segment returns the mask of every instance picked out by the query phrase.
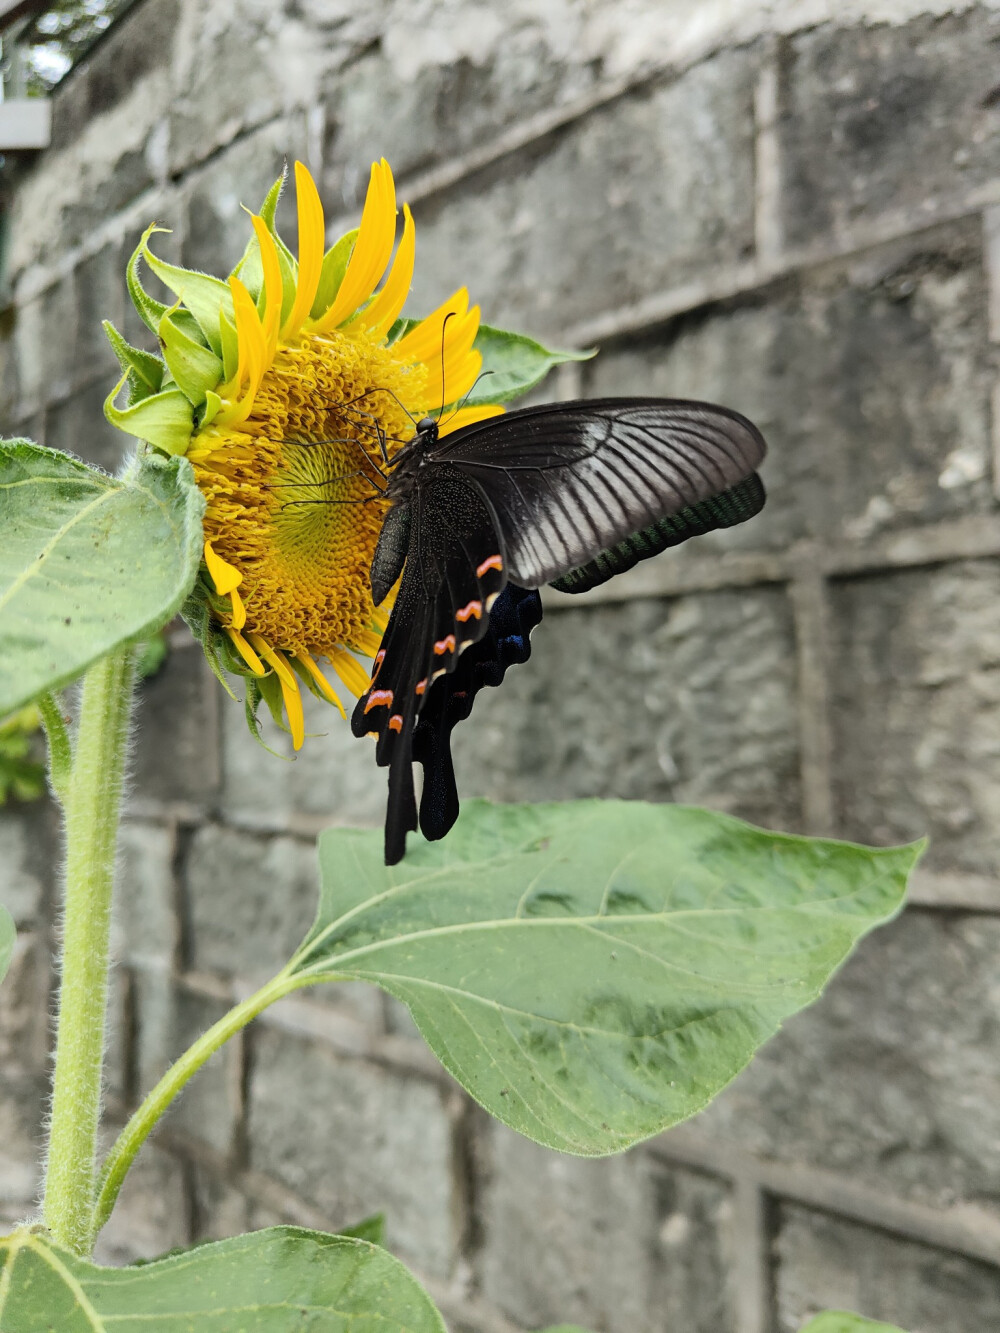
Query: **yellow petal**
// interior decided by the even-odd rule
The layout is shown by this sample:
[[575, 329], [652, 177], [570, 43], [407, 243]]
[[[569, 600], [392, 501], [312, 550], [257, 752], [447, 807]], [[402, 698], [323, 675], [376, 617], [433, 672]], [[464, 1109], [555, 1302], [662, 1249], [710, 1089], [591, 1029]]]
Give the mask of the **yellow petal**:
[[328, 655], [330, 661], [338, 675], [348, 689], [358, 698], [366, 691], [370, 682], [370, 676], [353, 655], [343, 649], [335, 648]]
[[464, 316], [468, 308], [468, 291], [464, 287], [456, 291], [452, 296], [393, 345], [394, 352], [404, 360], [423, 362], [435, 354], [440, 355], [443, 323], [450, 314], [449, 325], [454, 322], [456, 317]]
[[[233, 295], [235, 320], [239, 345], [238, 373], [220, 390], [220, 396], [228, 401], [216, 420], [217, 425], [231, 425], [245, 420], [249, 414], [267, 364], [266, 347], [263, 329], [255, 304], [243, 283], [237, 277], [230, 277], [229, 284]], [[241, 393], [244, 377], [248, 382], [246, 391]]]
[[478, 422], [503, 414], [505, 409], [502, 405], [492, 404], [485, 404], [471, 407], [460, 408], [444, 417], [439, 424], [439, 435], [443, 436]]
[[[381, 645], [382, 634], [364, 629], [355, 630], [352, 636], [352, 648], [367, 657], [374, 657]], [[384, 624], [382, 629], [384, 633]]]
[[278, 678], [287, 715], [294, 749], [299, 751], [304, 741], [304, 717], [301, 696], [295, 675], [287, 661], [257, 634], [248, 634], [248, 638], [253, 646], [263, 659], [271, 666]]
[[313, 178], [304, 164], [296, 160], [295, 171], [298, 224], [298, 269], [295, 299], [281, 332], [282, 341], [288, 341], [295, 337], [310, 312], [319, 284], [324, 254], [325, 232], [323, 207]]
[[391, 257], [394, 242], [396, 209], [394, 184], [388, 163], [384, 159], [373, 165], [358, 236], [340, 288], [332, 306], [311, 327], [320, 333], [334, 329], [356, 311], [371, 295], [385, 271]]
[[231, 619], [232, 627], [238, 631], [243, 629], [246, 622], [246, 611], [241, 598], [236, 588], [233, 588], [229, 594], [231, 601]]
[[256, 675], [261, 676], [266, 675], [266, 669], [262, 662], [241, 633], [232, 627], [226, 625], [225, 629], [241, 656], [250, 668]]
[[415, 254], [415, 228], [408, 205], [404, 205], [404, 232], [391, 270], [385, 284], [369, 305], [350, 321], [350, 326], [356, 322], [367, 329], [377, 339], [383, 338], [402, 311], [412, 282]]
[[283, 284], [276, 246], [264, 220], [259, 215], [250, 215], [259, 244], [264, 278], [264, 310], [261, 322], [265, 348], [265, 369], [271, 364], [277, 345], [283, 298]]
[[242, 581], [243, 575], [237, 569], [226, 561], [215, 552], [211, 542], [206, 540], [204, 546], [204, 556], [209, 574], [215, 586], [216, 592], [221, 596], [229, 595]]
[[302, 651], [297, 654], [297, 659], [314, 680], [324, 697], [338, 708], [342, 717], [346, 722], [346, 713], [340, 700], [314, 660], [308, 653]]

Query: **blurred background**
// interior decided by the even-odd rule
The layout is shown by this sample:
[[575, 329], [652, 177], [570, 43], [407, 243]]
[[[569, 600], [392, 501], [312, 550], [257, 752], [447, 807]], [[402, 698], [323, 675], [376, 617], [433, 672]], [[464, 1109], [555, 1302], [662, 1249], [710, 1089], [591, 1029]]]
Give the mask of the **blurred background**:
[[[99, 324], [105, 317], [148, 346], [125, 295], [124, 264], [147, 221], [169, 225], [158, 251], [189, 266], [224, 273], [244, 250], [248, 218], [286, 162], [301, 157], [319, 181], [333, 236], [355, 223], [371, 159], [386, 155], [417, 220], [416, 314], [467, 282], [487, 321], [602, 353], [550, 379], [540, 397], [643, 393], [709, 398], [749, 414], [769, 440], [767, 509], [745, 528], [700, 539], [576, 600], [549, 594], [531, 663], [482, 696], [457, 738], [460, 790], [509, 801], [597, 795], [704, 803], [777, 828], [884, 843], [932, 835], [905, 914], [862, 944], [819, 1004], [791, 1022], [705, 1114], [620, 1158], [592, 1162], [549, 1154], [490, 1122], [433, 1062], [403, 1009], [371, 988], [326, 988], [275, 1008], [199, 1075], [141, 1159], [101, 1246], [114, 1263], [281, 1220], [334, 1228], [384, 1209], [390, 1246], [427, 1282], [457, 1333], [514, 1333], [572, 1319], [598, 1333], [794, 1333], [814, 1310], [847, 1306], [919, 1333], [977, 1333], [1000, 1326], [1000, 533], [997, 517], [1000, 308], [1000, 6], [908, 0], [504, 0], [65, 0], [55, 5], [2, 0], [0, 426], [114, 469], [126, 441], [103, 421], [102, 401], [119, 374]], [[256, 746], [182, 627], [171, 630], [167, 663], [144, 683], [118, 908], [108, 1106], [118, 1121], [192, 1038], [285, 959], [313, 916], [315, 833], [330, 823], [381, 823], [385, 787], [370, 750], [324, 709], [300, 758], [285, 764]], [[12, 798], [0, 812], [0, 892], [22, 929], [16, 965], [0, 993], [0, 1199], [10, 1221], [33, 1207], [45, 1106], [58, 822], [48, 802]], [[294, 246], [294, 209], [286, 203], [278, 221]]]

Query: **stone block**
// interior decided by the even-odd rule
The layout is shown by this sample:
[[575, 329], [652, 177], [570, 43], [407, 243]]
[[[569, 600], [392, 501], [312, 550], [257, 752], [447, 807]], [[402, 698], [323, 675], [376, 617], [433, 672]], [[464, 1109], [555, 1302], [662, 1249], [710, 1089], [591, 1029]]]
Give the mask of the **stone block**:
[[[173, 801], [203, 803], [212, 801], [219, 787], [218, 694], [223, 693], [206, 663], [200, 646], [192, 638], [182, 648], [171, 648], [162, 667], [139, 685], [137, 716], [140, 740], [135, 763], [135, 791], [139, 797], [166, 802]], [[232, 703], [223, 696], [222, 703]]]
[[834, 771], [839, 831], [847, 837], [884, 843], [931, 835], [928, 866], [978, 873], [995, 873], [1000, 855], [1000, 640], [994, 610], [1000, 589], [1000, 562], [980, 560], [843, 580], [833, 586]]
[[517, 1323], [530, 1328], [567, 1321], [612, 1333], [654, 1333], [675, 1328], [690, 1333], [725, 1333], [736, 1328], [726, 1270], [731, 1228], [731, 1208], [727, 1187], [713, 1178], [655, 1162], [638, 1152], [593, 1162], [549, 1152], [501, 1127], [489, 1125], [484, 1160], [485, 1176], [481, 1199], [482, 1245], [478, 1260], [484, 1297]]
[[[147, 1094], [170, 1065], [227, 1011], [228, 1005], [188, 991], [160, 968], [137, 969], [133, 975], [136, 1042], [135, 1066], [137, 1082], [136, 1101]], [[195, 1075], [169, 1109], [163, 1122], [177, 1135], [204, 1142], [222, 1156], [232, 1153], [242, 1114], [240, 1089], [242, 1064], [238, 1037], [223, 1045]]]
[[504, 800], [551, 800], [598, 796], [629, 799], [666, 800], [708, 805], [772, 826], [795, 826], [799, 819], [794, 646], [789, 607], [782, 591], [753, 589], [551, 611], [534, 635], [531, 662], [512, 669], [500, 690], [486, 689], [477, 697], [474, 716], [456, 730], [454, 746], [460, 793]]
[[0, 1068], [4, 1069], [0, 1089], [0, 1219], [14, 1224], [33, 1213], [41, 1181], [41, 1168], [45, 1147], [45, 1126], [48, 1092], [47, 1044], [49, 1028], [49, 964], [44, 938], [26, 933], [18, 938], [11, 966], [0, 988]]
[[190, 1244], [190, 1211], [186, 1176], [187, 1168], [180, 1159], [147, 1143], [143, 1148], [127, 1176], [117, 1203], [109, 1221], [98, 1237], [94, 1258], [96, 1262], [113, 1266], [122, 1266], [139, 1260], [157, 1258], [172, 1249]]
[[55, 889], [58, 860], [61, 848], [59, 816], [47, 799], [36, 803], [20, 804], [12, 803], [0, 810], [0, 902], [21, 926], [39, 922]]
[[265, 979], [283, 966], [305, 935], [314, 918], [318, 894], [315, 850], [311, 843], [286, 837], [262, 837], [209, 824], [199, 829], [192, 838], [183, 872], [188, 940], [188, 965], [196, 970]]
[[45, 443], [50, 447], [71, 453], [111, 474], [117, 473], [123, 460], [134, 448], [134, 440], [107, 422], [103, 409], [103, 403], [114, 381], [95, 383], [50, 407], [45, 415]]
[[362, 203], [369, 163], [385, 155], [400, 180], [461, 153], [481, 149], [494, 136], [535, 114], [584, 95], [594, 87], [595, 70], [569, 38], [557, 51], [552, 44], [553, 32], [537, 12], [523, 14], [521, 24], [506, 27], [498, 12], [469, 8], [463, 15], [426, 13], [422, 22], [407, 25], [402, 16], [386, 28], [384, 39], [342, 70], [331, 71], [325, 81], [326, 130], [324, 148], [325, 180], [336, 207], [347, 208]]
[[966, 1202], [1000, 1212], [1000, 1029], [995, 962], [1000, 941], [1000, 922], [985, 915], [951, 915], [913, 909], [864, 940], [817, 1004], [788, 1022], [747, 1068], [692, 1124], [700, 1131], [766, 1157], [815, 1166], [939, 1209]]
[[778, 1212], [779, 1231], [774, 1245], [776, 1298], [779, 1333], [798, 1333], [808, 1318], [827, 1308], [845, 1309], [919, 1333], [979, 1333], [1000, 1325], [1000, 1268], [793, 1205], [783, 1205]]
[[461, 283], [468, 283], [488, 322], [540, 332], [559, 332], [575, 320], [599, 313], [744, 256], [753, 246], [752, 65], [747, 51], [728, 52], [695, 67], [671, 83], [647, 88], [604, 106], [538, 144], [417, 205], [418, 261], [410, 307], [415, 313], [430, 310]]
[[[265, 705], [261, 709], [262, 736], [267, 745], [287, 761], [270, 754], [249, 734], [242, 707], [223, 696], [218, 702], [222, 712], [223, 756], [223, 784], [222, 807], [228, 816], [271, 826], [289, 821], [297, 814], [322, 817], [332, 824], [360, 826], [381, 824], [387, 790], [385, 770], [377, 769], [372, 741], [355, 739], [335, 708], [308, 697], [305, 701], [307, 739], [302, 749], [294, 755], [288, 736], [274, 726]], [[337, 688], [349, 716], [355, 700], [344, 688]]]
[[113, 949], [117, 957], [129, 965], [169, 967], [174, 960], [179, 942], [179, 924], [177, 916], [177, 894], [173, 871], [175, 840], [173, 830], [145, 822], [126, 820], [121, 824], [119, 843], [121, 861], [116, 881], [113, 929]]
[[248, 1113], [249, 1165], [280, 1181], [326, 1215], [330, 1229], [350, 1225], [375, 1212], [384, 1211], [387, 1218], [387, 1244], [391, 1251], [429, 1276], [448, 1275], [455, 1260], [453, 1221], [452, 1151], [449, 1121], [439, 1087], [352, 1060], [339, 1059], [323, 1044], [260, 1028], [254, 1034]]
[[193, 1239], [195, 1243], [218, 1240], [244, 1233], [249, 1230], [259, 1228], [251, 1221], [251, 1206], [243, 1193], [214, 1171], [198, 1164], [193, 1164], [191, 1170], [194, 1211], [194, 1230]]
[[102, 320], [110, 320], [118, 330], [122, 329], [126, 298], [125, 261], [121, 246], [114, 242], [80, 262], [73, 274], [74, 295], [78, 328], [75, 347], [75, 383], [81, 385], [95, 378], [99, 379], [108, 393], [122, 371], [102, 327]]
[[769, 497], [764, 513], [747, 524], [691, 542], [667, 558], [681, 560], [727, 549], [782, 549], [801, 538], [854, 545], [892, 530], [992, 509], [989, 473], [991, 372], [978, 227], [962, 226], [946, 229], [790, 280], [764, 302], [759, 297], [690, 315], [659, 334], [599, 356], [584, 369], [588, 395], [655, 394], [715, 401], [744, 412], [761, 428], [770, 449], [762, 471]]
[[[252, 134], [256, 127], [273, 123], [283, 111], [312, 104], [319, 76], [336, 54], [336, 40], [322, 39], [302, 19], [300, 7], [278, 7], [263, 0], [239, 0], [221, 8], [208, 8], [199, 0], [184, 0], [182, 19], [178, 29], [173, 72], [177, 92], [169, 104], [169, 170], [172, 177], [191, 171], [196, 165]], [[288, 159], [303, 155], [303, 143], [286, 141]], [[256, 209], [262, 195], [244, 200]], [[214, 175], [219, 159], [210, 166]], [[264, 190], [273, 182], [273, 173]]]
[[953, 205], [954, 199], [995, 178], [1000, 160], [1000, 110], [996, 98], [996, 43], [1000, 33], [1000, 16], [975, 5], [961, 14], [914, 17], [910, 22], [842, 26], [822, 23], [797, 34], [784, 46], [779, 134], [782, 161], [784, 230], [789, 244], [804, 244], [885, 213], [911, 212], [916, 226], [929, 201]]
[[179, 15], [178, 0], [158, 0], [158, 4], [119, 18], [86, 60], [78, 64], [67, 78], [60, 82], [53, 95], [52, 149], [62, 149], [74, 144], [93, 121], [107, 114], [152, 75], [169, 63], [169, 54]]

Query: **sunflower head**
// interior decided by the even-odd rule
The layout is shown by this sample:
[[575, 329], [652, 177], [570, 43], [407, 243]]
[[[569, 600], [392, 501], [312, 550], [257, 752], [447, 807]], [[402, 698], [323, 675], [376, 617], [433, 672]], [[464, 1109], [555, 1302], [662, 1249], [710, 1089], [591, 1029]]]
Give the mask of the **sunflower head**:
[[[373, 165], [360, 225], [327, 248], [322, 204], [311, 175], [301, 163], [295, 163], [298, 257], [280, 239], [274, 220], [284, 178], [274, 184], [258, 214], [248, 214], [248, 247], [226, 280], [165, 263], [151, 247], [155, 224], [144, 232], [127, 266], [128, 289], [140, 316], [158, 340], [158, 355], [130, 346], [110, 324], [104, 324], [124, 374], [104, 405], [108, 420], [158, 450], [187, 457], [206, 502], [204, 562], [184, 614], [223, 685], [226, 672], [245, 677], [248, 721], [257, 735], [257, 710], [262, 699], [299, 749], [304, 737], [301, 686], [345, 712], [329, 671], [356, 697], [367, 688], [371, 674], [361, 661], [375, 656], [393, 599], [374, 607], [368, 573], [388, 503], [383, 497], [387, 467], [424, 415], [440, 413], [442, 434], [505, 410], [499, 403], [525, 391], [566, 354], [550, 353], [529, 339], [484, 328], [464, 286], [424, 319], [401, 318], [414, 268], [415, 228], [407, 206], [397, 247], [397, 207], [392, 172], [384, 159]], [[495, 402], [471, 395], [483, 367], [483, 347], [494, 365]], [[175, 298], [169, 305], [147, 292], [140, 275], [143, 264]], [[117, 405], [127, 386], [127, 405]]]

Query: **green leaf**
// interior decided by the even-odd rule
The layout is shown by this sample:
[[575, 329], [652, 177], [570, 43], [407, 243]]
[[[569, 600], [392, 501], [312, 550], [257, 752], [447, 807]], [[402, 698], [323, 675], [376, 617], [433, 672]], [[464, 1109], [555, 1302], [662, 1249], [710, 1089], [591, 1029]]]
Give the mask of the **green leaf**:
[[7, 909], [0, 905], [0, 982], [5, 977], [10, 965], [16, 940], [16, 930], [14, 921]]
[[446, 842], [415, 845], [400, 866], [384, 866], [381, 832], [331, 828], [320, 838], [321, 901], [317, 921], [293, 962], [293, 972], [321, 979], [367, 979], [406, 1003], [434, 1053], [476, 1100], [506, 1124], [544, 1145], [580, 1155], [608, 1154], [651, 1136], [702, 1109], [744, 1066], [787, 1017], [813, 1001], [860, 936], [896, 913], [922, 844], [882, 850], [766, 832], [727, 816], [689, 807], [610, 801], [582, 801], [563, 805], [505, 806], [471, 803]]
[[445, 1333], [444, 1323], [425, 1292], [409, 1272], [384, 1249], [367, 1241], [289, 1227], [278, 1227], [179, 1252], [153, 1262], [117, 1269], [99, 1267], [55, 1245], [39, 1231], [20, 1230], [0, 1242], [0, 1328], [28, 1333], [184, 1333], [195, 1328], [200, 1333], [296, 1333], [307, 1328], [318, 1333]]
[[840, 1311], [830, 1311], [817, 1316], [802, 1328], [801, 1333], [905, 1333], [897, 1326], [869, 1320], [853, 1313]]
[[201, 519], [205, 505], [187, 460], [144, 454], [127, 483], [107, 477], [70, 456], [23, 441], [0, 442], [0, 578], [0, 714], [11, 712], [45, 691], [57, 689], [79, 676], [90, 664], [121, 645], [147, 637], [179, 611], [197, 575], [203, 547]]
[[541, 382], [553, 367], [567, 362], [587, 360], [595, 355], [595, 351], [552, 351], [525, 335], [481, 325], [473, 347], [482, 354], [484, 375], [464, 401], [467, 406], [494, 403], [506, 403], [524, 394]]

